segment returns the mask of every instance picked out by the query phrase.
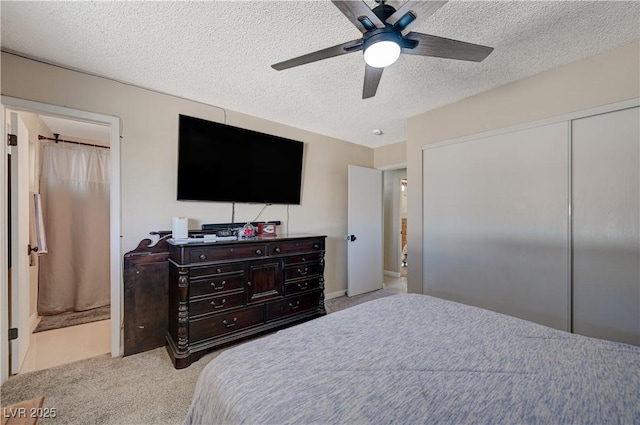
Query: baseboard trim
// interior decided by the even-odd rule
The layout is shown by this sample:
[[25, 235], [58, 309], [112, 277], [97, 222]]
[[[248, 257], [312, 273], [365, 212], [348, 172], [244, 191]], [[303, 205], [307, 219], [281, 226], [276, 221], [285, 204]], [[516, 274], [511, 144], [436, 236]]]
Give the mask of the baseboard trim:
[[384, 270], [384, 275], [395, 277], [401, 277], [401, 273], [387, 270]]
[[340, 297], [346, 295], [346, 290], [341, 290], [343, 291], [339, 291], [325, 294], [325, 300], [328, 300]]

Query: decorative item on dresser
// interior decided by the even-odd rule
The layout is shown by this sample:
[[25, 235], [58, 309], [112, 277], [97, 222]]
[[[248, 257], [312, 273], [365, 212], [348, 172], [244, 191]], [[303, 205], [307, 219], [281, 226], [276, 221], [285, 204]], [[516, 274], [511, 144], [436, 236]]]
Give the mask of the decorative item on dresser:
[[169, 319], [167, 335], [167, 349], [176, 368], [185, 368], [208, 351], [245, 338], [290, 326], [325, 315], [324, 300], [324, 257], [326, 236], [310, 235], [290, 235], [227, 241], [184, 243], [169, 241]]

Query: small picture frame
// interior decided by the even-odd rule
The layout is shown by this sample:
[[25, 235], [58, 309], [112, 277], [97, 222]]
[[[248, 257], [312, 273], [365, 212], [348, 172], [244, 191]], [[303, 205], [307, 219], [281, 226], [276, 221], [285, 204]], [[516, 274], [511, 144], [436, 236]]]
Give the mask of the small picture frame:
[[267, 223], [258, 223], [258, 235], [261, 236], [276, 236], [276, 225], [275, 223], [271, 223], [265, 222]]

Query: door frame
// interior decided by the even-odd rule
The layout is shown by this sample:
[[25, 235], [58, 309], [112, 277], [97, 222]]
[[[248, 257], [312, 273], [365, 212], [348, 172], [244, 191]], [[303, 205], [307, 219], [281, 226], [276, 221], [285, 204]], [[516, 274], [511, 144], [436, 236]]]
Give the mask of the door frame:
[[18, 112], [13, 110], [6, 110], [4, 116], [8, 120], [6, 128], [24, 142], [9, 148], [9, 156], [11, 164], [9, 178], [11, 182], [8, 197], [10, 204], [8, 226], [11, 230], [11, 240], [9, 245], [11, 253], [9, 260], [11, 264], [11, 271], [9, 288], [12, 295], [6, 299], [10, 305], [8, 326], [17, 329], [19, 335], [26, 333], [27, 337], [17, 339], [9, 342], [10, 360], [9, 373], [18, 373], [26, 359], [30, 343], [30, 334], [35, 323], [30, 311], [31, 291], [31, 271], [29, 254], [25, 255], [30, 241], [29, 234], [31, 225], [29, 216], [30, 180], [30, 168], [31, 134], [24, 121]]
[[[110, 127], [110, 150], [111, 172], [110, 197], [110, 303], [111, 332], [110, 343], [112, 357], [122, 356], [121, 332], [123, 296], [121, 249], [121, 188], [120, 165], [121, 121], [120, 117], [85, 111], [6, 96], [1, 96], [1, 118], [2, 128], [6, 131], [5, 113], [7, 109], [18, 111], [24, 111], [44, 115], [49, 115], [72, 120], [89, 122]], [[0, 382], [5, 382], [8, 377], [9, 366], [8, 361], [8, 324], [8, 299], [7, 258], [4, 252], [8, 238], [7, 231], [8, 220], [7, 213], [7, 177], [3, 171], [0, 176], [0, 241], [2, 241], [2, 255], [0, 255], [0, 270], [5, 271], [0, 274], [0, 342]], [[7, 156], [8, 152], [6, 140], [0, 146], [0, 154], [6, 171]]]
[[[375, 167], [383, 172], [383, 176], [385, 171], [407, 170], [407, 162], [403, 162], [384, 166]], [[394, 210], [399, 211], [398, 217], [399, 215], [400, 221], [397, 223], [401, 231], [401, 221], [402, 217], [401, 208], [401, 197], [400, 202], [393, 206]], [[401, 242], [402, 238], [401, 234], [398, 234], [398, 249], [396, 254], [398, 259], [400, 259], [402, 254], [402, 244]], [[396, 277], [401, 277], [402, 266], [399, 261], [399, 266], [397, 271], [391, 276]], [[395, 272], [391, 271], [384, 270], [384, 275], [392, 275], [387, 272]], [[385, 244], [385, 236], [383, 231], [383, 247]], [[382, 207], [384, 212], [384, 195], [383, 198], [383, 205]], [[402, 197], [402, 194], [399, 195]], [[408, 278], [408, 272], [407, 275]]]
[[[0, 144], [0, 160], [2, 164], [0, 175], [0, 385], [7, 380], [9, 371], [9, 357], [8, 355], [10, 343], [8, 339], [9, 318], [8, 281], [8, 199], [9, 192], [8, 189], [8, 146], [3, 134], [3, 139]], [[6, 133], [7, 127], [5, 112], [4, 108], [0, 109], [0, 121], [3, 130], [2, 133]]]

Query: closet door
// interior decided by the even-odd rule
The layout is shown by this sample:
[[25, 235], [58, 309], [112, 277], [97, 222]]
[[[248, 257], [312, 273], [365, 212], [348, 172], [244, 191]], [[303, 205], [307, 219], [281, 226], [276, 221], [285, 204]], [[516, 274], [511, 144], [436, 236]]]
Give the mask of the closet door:
[[640, 153], [640, 107], [628, 109], [576, 120], [572, 122], [573, 264], [573, 331], [579, 334], [640, 345], [640, 177], [639, 173]]
[[423, 214], [424, 236], [423, 241], [424, 293], [489, 309], [565, 330], [569, 330], [569, 223], [568, 219], [569, 197], [569, 124], [565, 122], [457, 143], [428, 148], [423, 151]]

